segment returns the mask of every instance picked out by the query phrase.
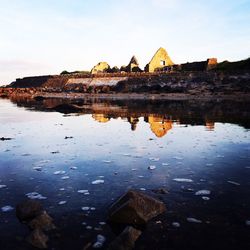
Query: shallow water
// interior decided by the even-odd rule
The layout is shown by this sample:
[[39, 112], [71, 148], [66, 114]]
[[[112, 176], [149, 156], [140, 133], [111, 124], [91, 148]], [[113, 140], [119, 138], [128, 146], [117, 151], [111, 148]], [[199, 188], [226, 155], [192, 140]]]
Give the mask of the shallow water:
[[[250, 220], [250, 116], [249, 103], [227, 102], [204, 103], [177, 101], [153, 102], [155, 101], [109, 101], [91, 100], [84, 102], [78, 100], [73, 102], [80, 110], [76, 113], [71, 114], [69, 106], [59, 106], [66, 101], [58, 100], [44, 100], [40, 101], [0, 99], [0, 137], [14, 138], [12, 140], [0, 141], [0, 208], [8, 206], [14, 208], [17, 203], [27, 198], [27, 193], [38, 192], [44, 207], [55, 220], [59, 231], [58, 236], [50, 240], [50, 249], [81, 249], [89, 242], [95, 240], [97, 234], [105, 235], [109, 243], [116, 235], [108, 225], [102, 225], [106, 218], [108, 208], [112, 202], [129, 189], [135, 189], [160, 198], [166, 203], [168, 211], [157, 219], [158, 223], [151, 221], [136, 245], [136, 249], [212, 249], [224, 247], [228, 249], [246, 249], [250, 247], [249, 238], [250, 228], [246, 222]], [[6, 211], [0, 211], [0, 249], [28, 249], [24, 239], [27, 234], [27, 228], [17, 221], [13, 208]], [[164, 187], [170, 193], [156, 196], [151, 190]], [[178, 222], [180, 227], [173, 226], [172, 222]], [[197, 224], [191, 218], [202, 222]], [[63, 114], [68, 107], [68, 115]]]

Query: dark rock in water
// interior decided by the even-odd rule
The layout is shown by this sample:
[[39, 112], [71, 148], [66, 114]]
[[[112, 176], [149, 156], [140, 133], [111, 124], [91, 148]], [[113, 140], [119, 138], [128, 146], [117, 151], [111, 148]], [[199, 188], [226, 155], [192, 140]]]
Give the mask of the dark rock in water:
[[115, 223], [127, 224], [138, 225], [143, 225], [147, 223], [147, 221], [166, 211], [166, 208], [163, 202], [137, 191], [129, 191], [112, 205], [109, 211], [109, 221]]
[[1, 141], [12, 140], [12, 138], [1, 137], [0, 140]]
[[48, 238], [41, 230], [37, 229], [36, 229], [34, 230], [33, 230], [27, 238], [28, 239], [26, 239], [28, 243], [29, 243], [33, 246], [37, 248], [43, 249], [47, 248], [47, 244]]
[[129, 226], [124, 229], [124, 231], [113, 241], [112, 241], [108, 248], [108, 250], [130, 250], [134, 249], [134, 246], [137, 239], [138, 239], [142, 232], [130, 226]]
[[56, 228], [54, 224], [53, 223], [53, 219], [48, 215], [46, 211], [43, 211], [42, 214], [39, 215], [29, 222], [28, 225], [31, 229], [38, 229], [47, 231], [52, 230]]
[[36, 217], [42, 214], [43, 209], [41, 204], [39, 201], [33, 200], [28, 200], [21, 203], [16, 206], [16, 215], [18, 219], [22, 222], [27, 222], [32, 220]]
[[169, 193], [166, 189], [162, 188], [158, 188], [160, 189], [155, 189], [151, 191], [155, 193], [158, 194], [168, 194]]

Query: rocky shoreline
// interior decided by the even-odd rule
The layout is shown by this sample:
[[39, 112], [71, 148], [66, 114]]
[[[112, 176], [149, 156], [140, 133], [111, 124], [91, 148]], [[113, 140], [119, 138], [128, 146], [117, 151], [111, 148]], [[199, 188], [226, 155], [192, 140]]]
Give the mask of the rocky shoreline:
[[14, 96], [25, 96], [33, 98], [88, 98], [90, 97], [124, 99], [165, 99], [216, 98], [227, 98], [244, 97], [248, 98], [250, 93], [250, 73], [246, 72], [229, 73], [221, 72], [210, 72], [192, 72], [148, 74], [131, 73], [126, 75], [106, 74], [92, 77], [84, 75], [50, 76], [33, 77], [18, 79], [13, 83], [5, 87], [0, 88], [0, 96], [10, 98]]

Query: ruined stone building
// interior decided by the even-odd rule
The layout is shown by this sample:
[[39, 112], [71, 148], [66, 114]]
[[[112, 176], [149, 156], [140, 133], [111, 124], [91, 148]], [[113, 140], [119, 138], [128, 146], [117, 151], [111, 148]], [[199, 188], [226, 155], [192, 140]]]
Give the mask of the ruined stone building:
[[106, 62], [99, 62], [97, 65], [92, 68], [91, 73], [92, 74], [104, 73], [109, 71], [110, 69], [110, 67], [108, 63]]
[[139, 68], [139, 64], [137, 58], [134, 56], [133, 56], [130, 61], [126, 68], [126, 71], [129, 72], [140, 72], [143, 71]]
[[150, 62], [145, 66], [145, 71], [148, 72], [153, 72], [163, 70], [165, 67], [174, 65], [173, 61], [170, 58], [167, 52], [164, 48], [160, 47], [152, 58]]

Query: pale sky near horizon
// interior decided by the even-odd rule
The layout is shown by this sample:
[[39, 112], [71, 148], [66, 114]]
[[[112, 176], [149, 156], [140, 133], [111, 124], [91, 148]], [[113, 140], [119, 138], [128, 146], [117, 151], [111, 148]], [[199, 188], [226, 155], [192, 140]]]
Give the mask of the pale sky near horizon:
[[100, 61], [106, 61], [112, 66], [127, 65], [133, 54], [139, 61], [141, 68], [145, 66], [159, 47], [165, 47], [174, 63], [180, 63], [204, 60], [210, 57], [217, 57], [219, 61], [228, 60], [232, 61], [250, 58], [250, 0], [212, 0], [208, 1], [200, 0], [92, 0], [0, 0], [0, 84], [7, 84], [19, 77], [36, 75], [57, 74], [64, 70], [72, 71], [77, 70], [89, 70]]

